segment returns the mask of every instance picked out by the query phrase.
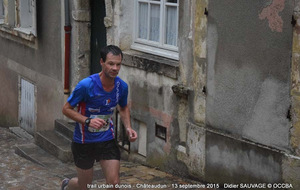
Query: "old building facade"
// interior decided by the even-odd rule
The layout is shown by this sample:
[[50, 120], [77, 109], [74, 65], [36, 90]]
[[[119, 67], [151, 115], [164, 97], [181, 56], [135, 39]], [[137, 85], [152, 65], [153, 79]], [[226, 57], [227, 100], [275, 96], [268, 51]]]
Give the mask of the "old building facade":
[[[164, 55], [165, 47], [158, 44], [151, 44], [142, 40], [151, 40], [151, 32], [155, 26], [153, 14], [158, 6], [150, 1], [115, 1], [112, 27], [107, 28], [108, 42], [119, 45], [125, 52], [125, 57], [121, 75], [130, 85], [130, 97], [133, 125], [140, 135], [139, 141], [130, 145], [129, 159], [138, 160], [171, 172], [195, 176], [206, 181], [223, 183], [258, 182], [288, 182], [296, 184], [299, 177], [299, 144], [297, 140], [297, 93], [291, 93], [296, 91], [298, 71], [297, 52], [297, 13], [299, 1], [257, 1], [253, 2], [205, 0], [201, 1], [165, 1], [165, 4], [160, 4], [162, 28], [167, 27], [162, 31], [160, 39], [169, 34], [165, 33], [168, 29], [168, 16], [171, 9], [168, 3], [178, 3], [178, 34], [177, 51]], [[144, 12], [148, 15], [148, 38], [143, 35], [146, 19], [139, 23], [145, 17]], [[156, 46], [161, 49], [162, 53], [155, 52]], [[144, 50], [145, 45], [155, 50]]]
[[63, 55], [62, 55], [64, 47], [63, 38], [62, 6], [60, 1], [50, 1], [36, 2], [35, 0], [23, 1], [0, 0], [0, 17], [0, 73], [1, 97], [0, 119], [1, 126], [8, 127], [20, 126], [33, 135], [38, 131], [53, 128], [53, 120], [56, 118], [62, 118], [61, 113], [61, 106], [64, 102], [63, 91]]
[[[221, 0], [163, 0], [159, 1], [145, 0], [106, 0], [100, 1], [75, 0], [63, 2], [57, 1], [44, 1], [36, 2], [37, 19], [37, 34], [31, 33], [24, 37], [13, 35], [17, 30], [11, 29], [7, 31], [8, 21], [4, 19], [6, 26], [1, 25], [1, 79], [0, 83], [7, 94], [2, 94], [1, 123], [7, 126], [19, 125], [20, 98], [22, 93], [19, 89], [23, 78], [28, 79], [34, 86], [36, 116], [35, 131], [50, 129], [54, 119], [61, 118], [60, 109], [63, 104], [64, 62], [65, 51], [63, 30], [65, 10], [65, 2], [69, 5], [69, 16], [71, 27], [70, 76], [70, 91], [74, 88], [78, 81], [92, 73], [98, 71], [96, 54], [101, 47], [107, 44], [117, 45], [124, 51], [124, 59], [120, 75], [129, 85], [129, 100], [133, 127], [139, 134], [139, 141], [129, 144], [123, 136], [121, 124], [116, 113], [117, 135], [123, 150], [123, 158], [156, 167], [166, 171], [185, 176], [191, 176], [207, 182], [226, 183], [289, 183], [299, 188], [300, 155], [299, 96], [299, 20], [300, 1], [278, 0], [233, 1]], [[49, 13], [55, 10], [56, 14], [49, 16]]]

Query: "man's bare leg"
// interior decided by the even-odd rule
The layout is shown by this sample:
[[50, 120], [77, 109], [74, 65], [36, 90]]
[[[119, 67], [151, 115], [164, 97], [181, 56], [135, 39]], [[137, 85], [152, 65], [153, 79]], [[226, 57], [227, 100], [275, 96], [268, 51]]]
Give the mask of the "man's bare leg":
[[106, 183], [109, 184], [115, 185], [120, 183], [119, 175], [120, 165], [120, 161], [118, 160], [100, 160], [100, 164], [101, 166], [106, 179]]
[[77, 175], [78, 177], [70, 179], [69, 184], [68, 182], [67, 190], [87, 190], [87, 184], [91, 184], [93, 179], [93, 168], [85, 170], [77, 167]]

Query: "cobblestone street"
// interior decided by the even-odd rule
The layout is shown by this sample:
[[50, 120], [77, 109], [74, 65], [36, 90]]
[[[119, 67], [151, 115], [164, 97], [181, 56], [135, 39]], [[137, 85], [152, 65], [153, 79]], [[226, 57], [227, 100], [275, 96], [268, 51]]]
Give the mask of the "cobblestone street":
[[[26, 140], [17, 136], [5, 128], [0, 128], [0, 144], [1, 148], [0, 153], [0, 189], [9, 190], [52, 190], [56, 190], [60, 189], [61, 180], [67, 177], [72, 177], [76, 175], [75, 169], [72, 163], [63, 163], [54, 157], [45, 152], [44, 155], [44, 166], [33, 162], [20, 156], [15, 153], [15, 147], [18, 145], [32, 143], [34, 140]], [[120, 172], [121, 182], [121, 189], [170, 189], [182, 187], [189, 187], [185, 189], [199, 189], [199, 187], [204, 187], [205, 185], [199, 182], [183, 179], [160, 171], [154, 168], [146, 167], [142, 165], [124, 161], [121, 161], [121, 168]], [[93, 184], [89, 184], [91, 189], [101, 189], [105, 188], [105, 181], [100, 168], [97, 163], [95, 166], [95, 171]]]

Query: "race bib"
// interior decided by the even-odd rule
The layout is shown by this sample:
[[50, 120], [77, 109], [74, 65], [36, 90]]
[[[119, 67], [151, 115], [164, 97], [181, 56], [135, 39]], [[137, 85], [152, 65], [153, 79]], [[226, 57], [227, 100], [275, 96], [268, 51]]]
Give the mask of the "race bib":
[[109, 128], [111, 119], [111, 115], [90, 115], [91, 120], [92, 119], [97, 118], [104, 119], [102, 120], [106, 121], [107, 124], [103, 126], [102, 127], [101, 129], [97, 129], [90, 127], [88, 127], [88, 130], [91, 132], [100, 132], [107, 131]]

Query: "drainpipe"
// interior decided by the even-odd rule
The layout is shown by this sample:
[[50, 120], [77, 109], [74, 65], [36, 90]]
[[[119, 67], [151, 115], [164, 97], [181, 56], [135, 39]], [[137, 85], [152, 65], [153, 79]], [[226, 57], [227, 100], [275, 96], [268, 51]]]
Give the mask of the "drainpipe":
[[65, 34], [65, 56], [64, 81], [64, 94], [69, 94], [70, 92], [70, 88], [69, 75], [70, 71], [69, 67], [70, 63], [70, 44], [71, 28], [69, 14], [69, 1], [67, 0], [64, 1], [65, 11], [65, 24], [64, 28]]

